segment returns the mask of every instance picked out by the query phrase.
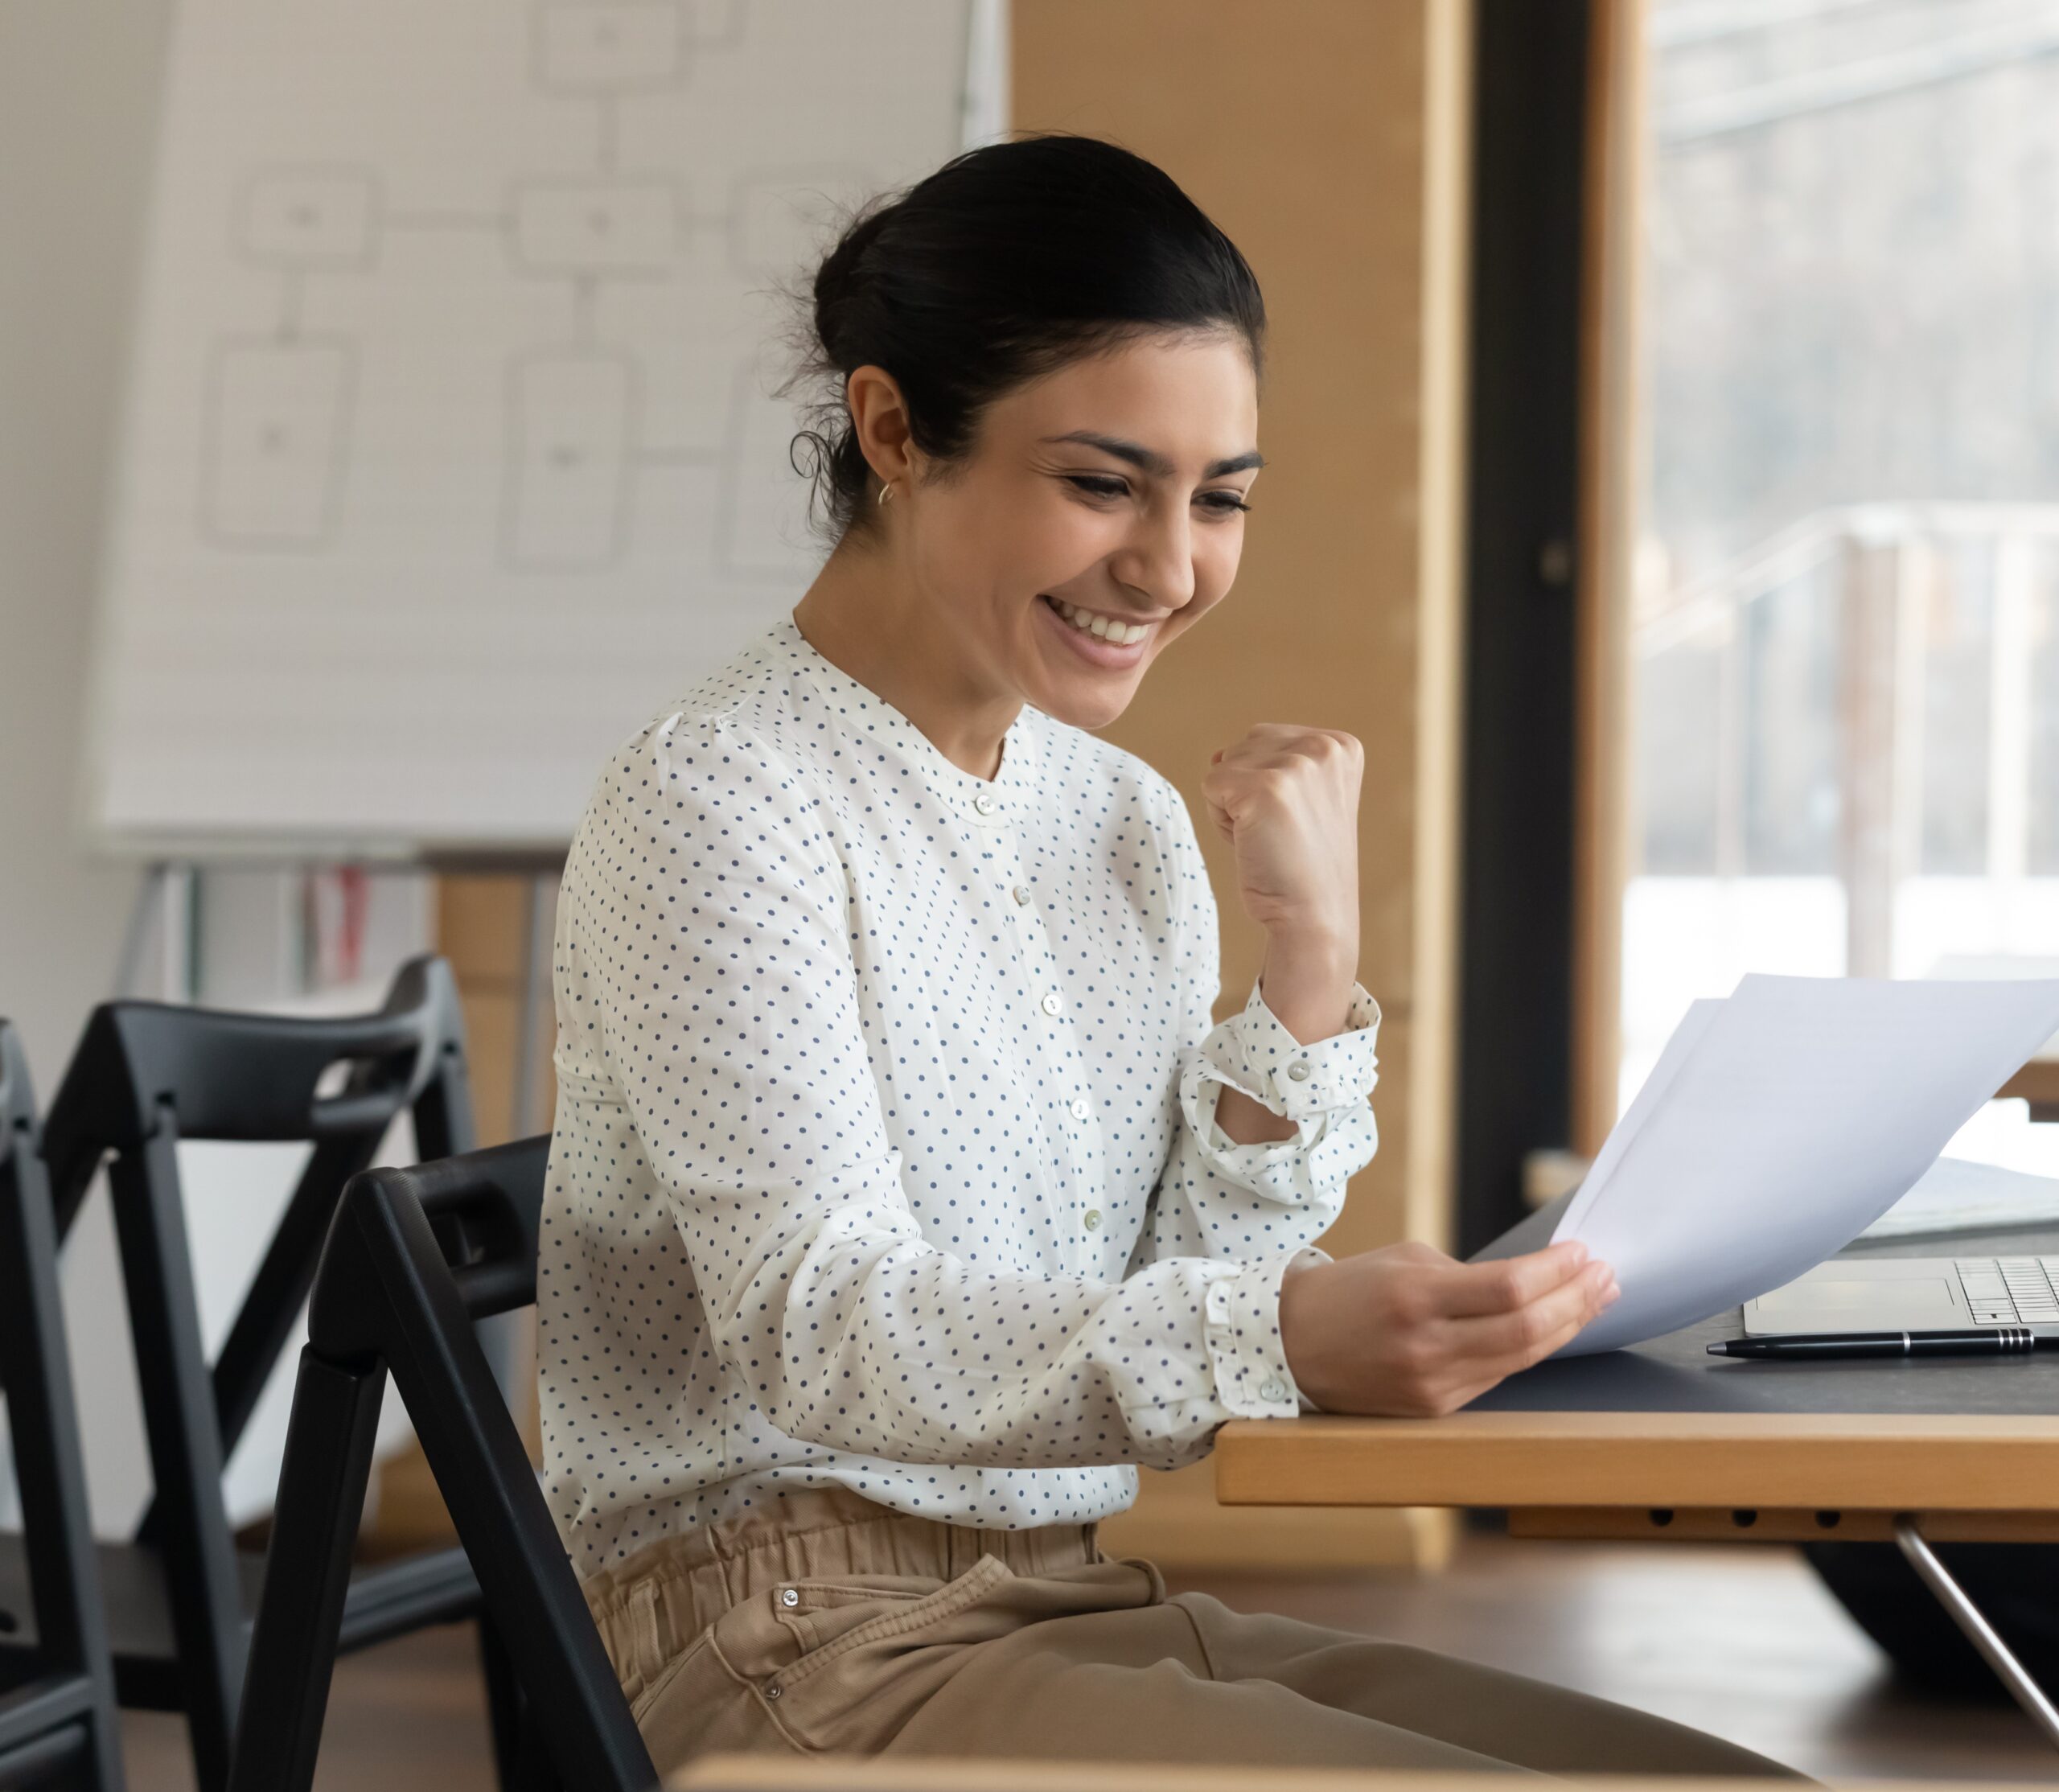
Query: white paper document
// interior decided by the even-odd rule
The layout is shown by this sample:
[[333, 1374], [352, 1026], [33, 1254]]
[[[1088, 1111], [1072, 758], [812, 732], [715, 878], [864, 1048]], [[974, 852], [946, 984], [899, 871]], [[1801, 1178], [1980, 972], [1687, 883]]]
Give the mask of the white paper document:
[[1559, 1222], [1554, 1239], [1577, 1239], [1615, 1268], [1622, 1297], [1560, 1353], [1584, 1354], [1634, 1343], [1695, 1323], [1794, 1280], [1853, 1239], [1913, 1187], [1957, 1131], [2059, 1027], [2059, 980], [1877, 982], [1749, 975], [1727, 1000], [1695, 1003]]

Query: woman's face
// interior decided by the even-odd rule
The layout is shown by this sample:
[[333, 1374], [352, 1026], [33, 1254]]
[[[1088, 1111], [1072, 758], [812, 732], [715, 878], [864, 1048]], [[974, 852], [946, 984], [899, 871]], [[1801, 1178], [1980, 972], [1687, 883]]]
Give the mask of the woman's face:
[[1067, 365], [996, 401], [985, 413], [969, 456], [914, 480], [900, 524], [926, 623], [948, 635], [976, 679], [1076, 726], [1098, 728], [1121, 713], [1157, 656], [1229, 593], [1241, 557], [1247, 495], [1257, 474], [1256, 380], [1248, 350], [1234, 334], [1148, 336]]

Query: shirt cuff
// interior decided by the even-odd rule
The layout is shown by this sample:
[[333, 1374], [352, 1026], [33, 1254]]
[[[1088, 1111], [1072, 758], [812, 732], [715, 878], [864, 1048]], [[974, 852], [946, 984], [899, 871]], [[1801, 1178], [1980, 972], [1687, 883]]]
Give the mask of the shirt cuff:
[[1376, 1040], [1381, 1010], [1361, 984], [1353, 984], [1344, 1031], [1305, 1045], [1291, 1033], [1263, 1001], [1260, 979], [1256, 979], [1243, 1011], [1213, 1029], [1199, 1055], [1204, 1073], [1239, 1089], [1271, 1112], [1298, 1122], [1367, 1101], [1377, 1082]]
[[1288, 1367], [1279, 1330], [1280, 1286], [1287, 1270], [1299, 1262], [1325, 1263], [1332, 1260], [1319, 1248], [1306, 1247], [1271, 1258], [1220, 1265], [1221, 1272], [1210, 1279], [1205, 1291], [1205, 1334], [1214, 1368], [1218, 1395], [1230, 1416], [1235, 1418], [1292, 1417], [1316, 1408], [1301, 1394]]

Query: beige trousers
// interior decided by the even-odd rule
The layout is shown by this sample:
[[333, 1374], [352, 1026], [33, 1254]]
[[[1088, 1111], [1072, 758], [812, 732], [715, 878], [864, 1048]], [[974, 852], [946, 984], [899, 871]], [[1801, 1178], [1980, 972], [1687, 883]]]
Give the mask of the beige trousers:
[[660, 1771], [713, 1749], [1453, 1769], [1781, 1775], [1784, 1769], [1708, 1735], [1576, 1692], [1436, 1654], [1276, 1617], [1240, 1615], [1203, 1594], [1169, 1598], [1150, 1564], [1103, 1558], [1091, 1526], [993, 1532], [905, 1516], [842, 1490], [803, 1490], [741, 1520], [662, 1541], [586, 1584], [589, 1605]]

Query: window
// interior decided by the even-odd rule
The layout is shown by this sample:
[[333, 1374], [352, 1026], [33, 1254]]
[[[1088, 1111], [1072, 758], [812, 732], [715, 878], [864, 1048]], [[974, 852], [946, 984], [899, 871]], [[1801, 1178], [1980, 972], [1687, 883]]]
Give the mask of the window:
[[[1650, 100], [1642, 274], [1645, 452], [1632, 622], [1630, 870], [1623, 913], [1623, 1094], [1640, 1083], [1687, 1002], [1752, 970], [1877, 976], [2059, 972], [2059, 2], [2025, 0], [1650, 0], [1646, 26]], [[2059, 1174], [2059, 1128], [2029, 1128], [2018, 1104], [1997, 1104], [1958, 1149]]]

